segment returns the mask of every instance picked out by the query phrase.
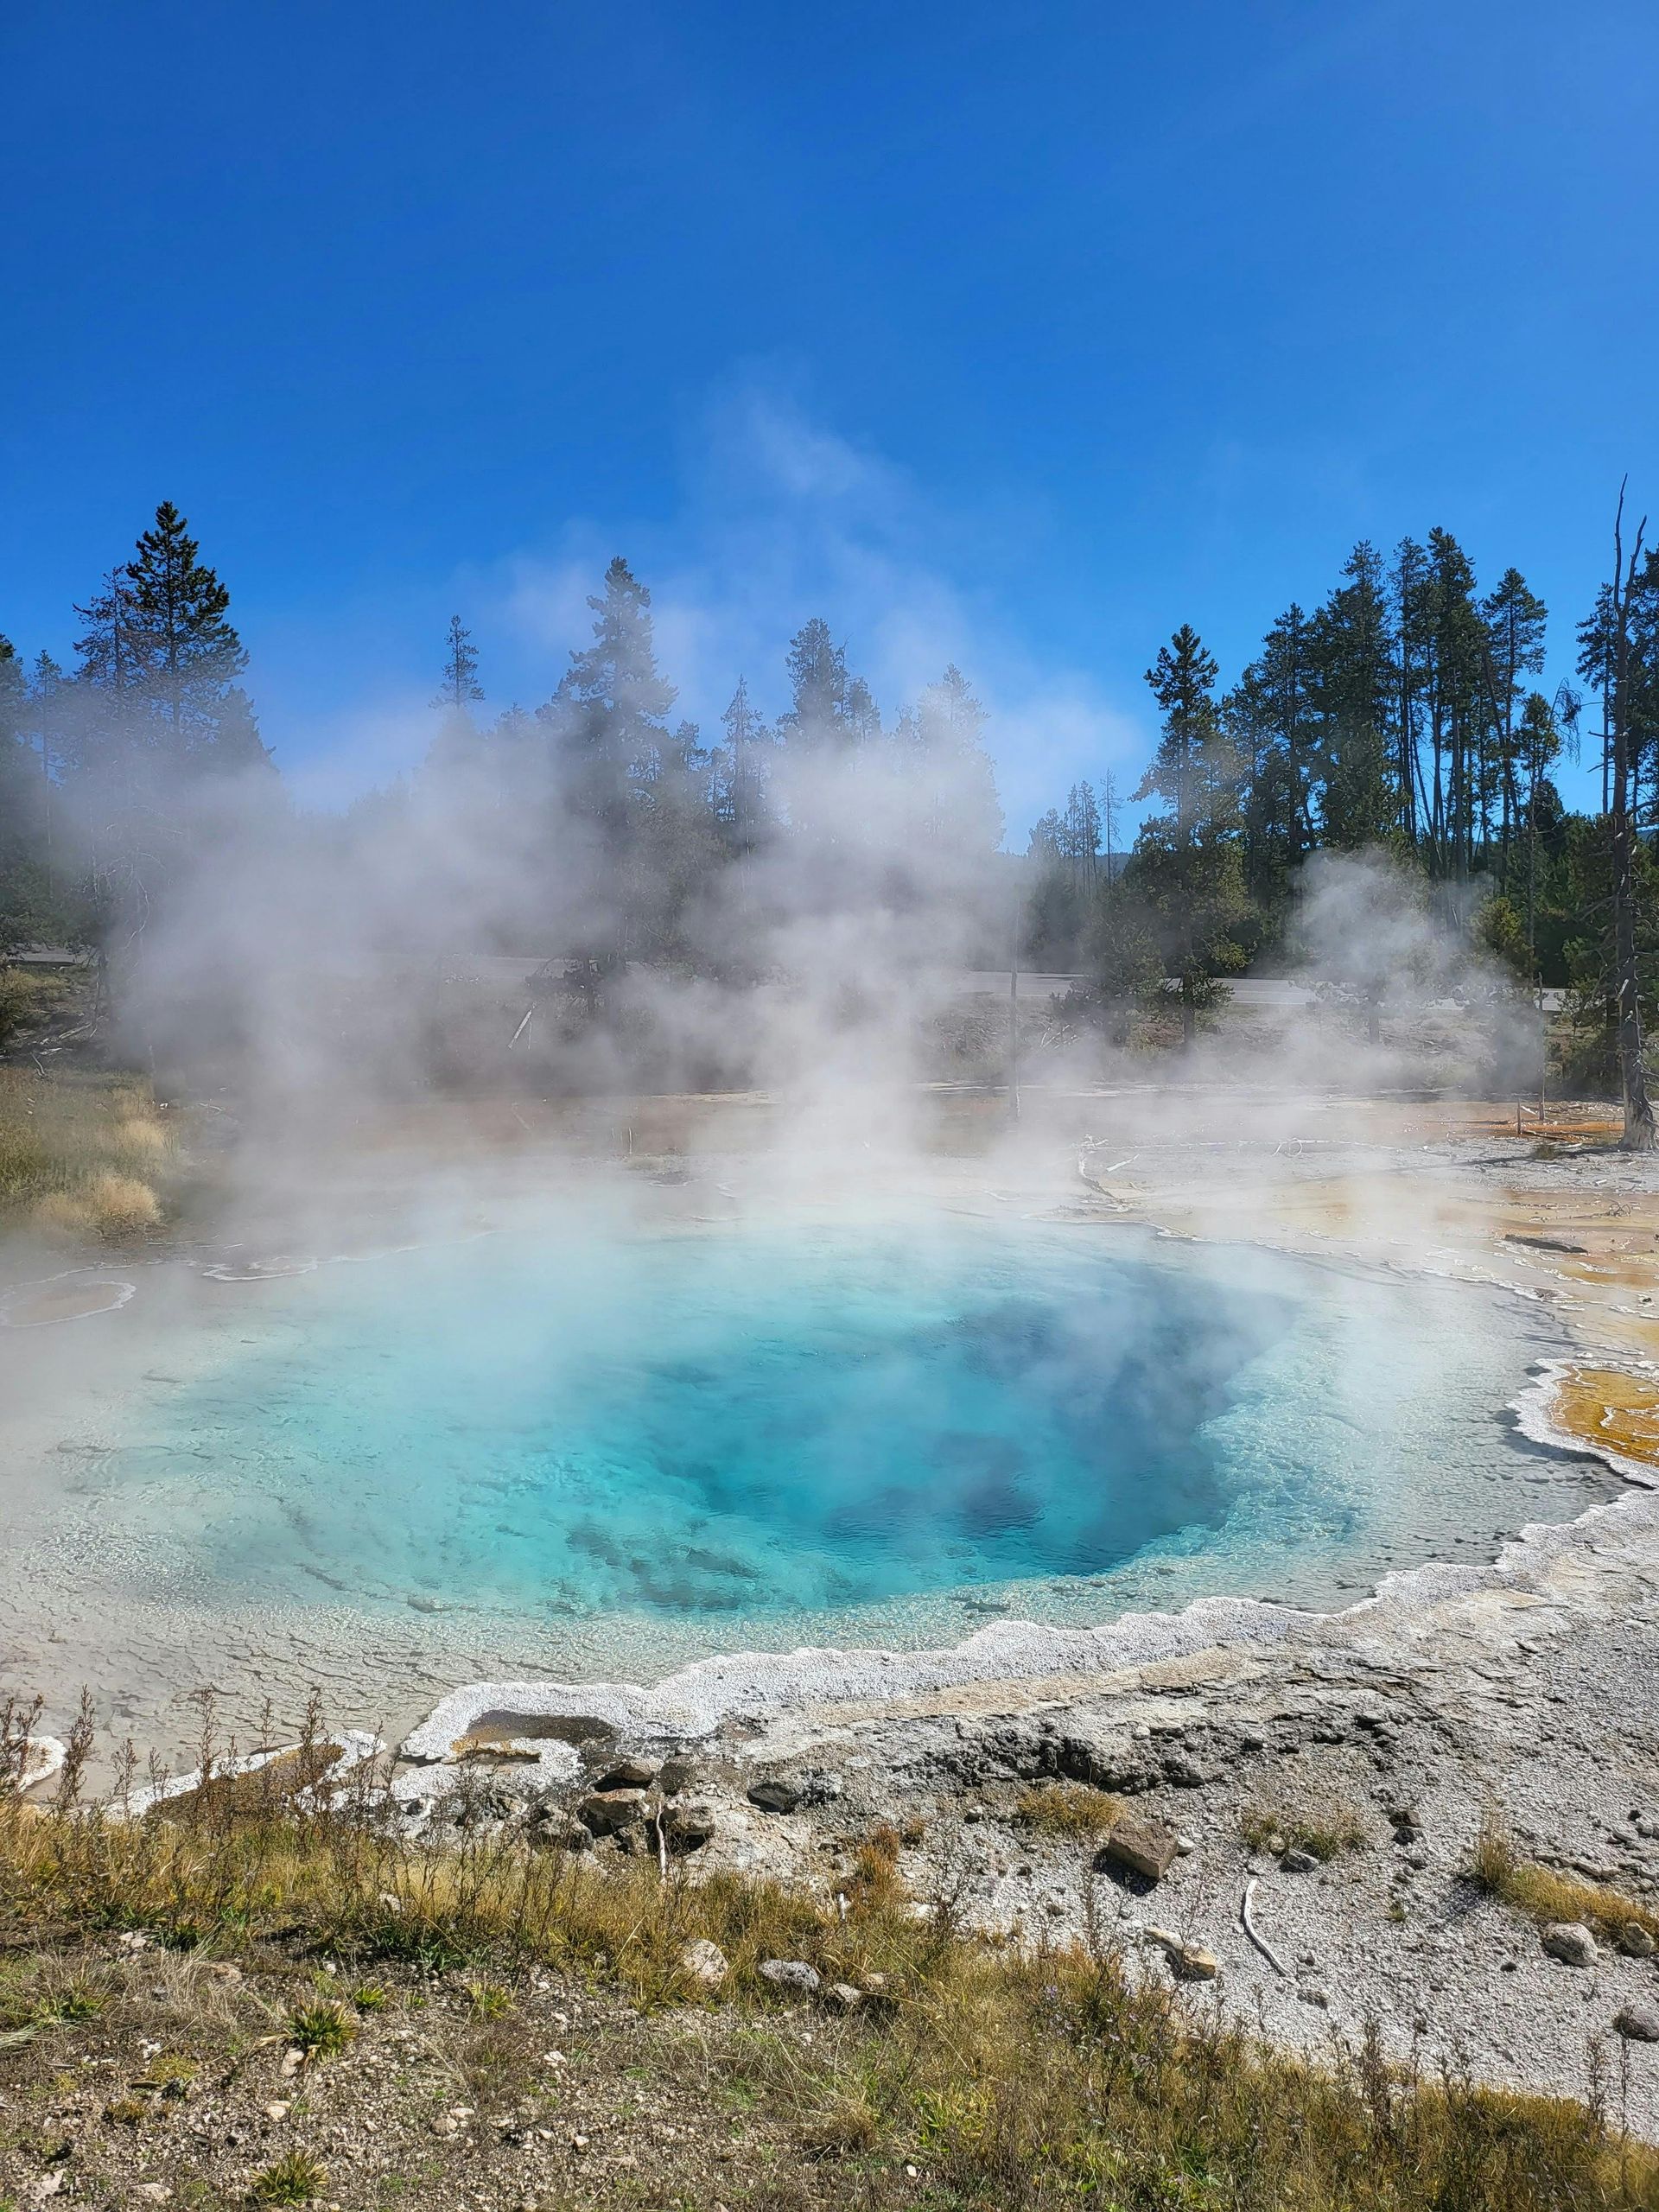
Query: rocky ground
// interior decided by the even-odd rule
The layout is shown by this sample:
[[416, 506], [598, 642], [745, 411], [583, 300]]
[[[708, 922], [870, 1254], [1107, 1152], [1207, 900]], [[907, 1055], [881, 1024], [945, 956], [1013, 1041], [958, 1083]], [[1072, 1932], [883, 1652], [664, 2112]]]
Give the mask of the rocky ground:
[[[950, 1653], [809, 1655], [709, 1663], [645, 1690], [519, 1681], [455, 1692], [406, 1740], [392, 1786], [414, 1834], [508, 1822], [594, 1862], [669, 1851], [699, 1875], [730, 1869], [804, 1884], [833, 1904], [872, 1830], [887, 1834], [918, 1911], [944, 1906], [997, 1944], [1119, 1944], [1142, 1974], [1313, 2055], [1376, 2028], [1390, 2054], [1495, 2082], [1603, 2100], [1643, 2139], [1659, 2134], [1659, 1492], [1637, 1486], [1566, 1529], [1531, 1529], [1491, 1567], [1418, 1569], [1348, 1611], [1323, 1616], [1225, 1600], [1086, 1633], [998, 1624]], [[1072, 1204], [1099, 1217], [1500, 1284], [1554, 1307], [1580, 1357], [1540, 1398], [1535, 1421], [1646, 1475], [1659, 1430], [1659, 1196], [1652, 1167], [1597, 1147], [1596, 1132], [1516, 1137], [1503, 1115], [1357, 1105], [1281, 1134], [1167, 1128], [1154, 1108], [1078, 1105], [1064, 1138], [1093, 1137]], [[461, 2141], [493, 2145], [478, 2202], [533, 2202], [556, 2167], [571, 2202], [622, 2202], [636, 2164], [684, 2121], [677, 2087], [658, 2113], [574, 2105], [565, 2072], [554, 2120], [496, 2111], [453, 2037], [434, 2056], [430, 2023], [454, 2011], [455, 2035], [481, 2033], [474, 1997], [410, 1986], [331, 2074], [308, 2071], [299, 2087], [325, 2118], [356, 2068], [379, 2065], [422, 2087], [397, 2140], [373, 2147], [421, 2202], [427, 2172]], [[687, 2049], [701, 2168], [683, 2202], [721, 2204], [718, 2144], [745, 2125], [712, 2090], [710, 2049], [741, 2029], [703, 2024]], [[283, 2141], [276, 2045], [234, 2091], [248, 2172]], [[65, 2128], [134, 2063], [93, 2037], [63, 2065]], [[550, 1985], [511, 1994], [532, 2043], [581, 2000]], [[595, 1997], [584, 2034], [672, 2039]], [[800, 1994], [789, 2034], [842, 2033], [823, 1991]], [[581, 2193], [569, 2161], [604, 2156], [609, 2196]], [[168, 2126], [188, 2130], [193, 2105], [145, 2088]], [[729, 2202], [764, 2202], [767, 2152]], [[232, 2008], [274, 2004], [253, 1982], [222, 1993]], [[1494, 1846], [1531, 1884], [1493, 1879]]]

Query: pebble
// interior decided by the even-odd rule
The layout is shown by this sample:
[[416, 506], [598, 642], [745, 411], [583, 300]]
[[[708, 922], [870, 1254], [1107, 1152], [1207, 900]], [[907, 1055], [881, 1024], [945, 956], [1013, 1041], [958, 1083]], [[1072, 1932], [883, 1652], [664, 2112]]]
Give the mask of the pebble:
[[1659, 2044], [1659, 2008], [1638, 2004], [1625, 2005], [1616, 2016], [1613, 2024], [1616, 2031], [1626, 2039]]
[[1281, 1871], [1294, 1874], [1310, 1873], [1317, 1871], [1320, 1862], [1314, 1854], [1306, 1850], [1297, 1847], [1285, 1852], [1281, 1860]]
[[1627, 1956], [1641, 1959], [1653, 1958], [1656, 1948], [1654, 1937], [1640, 1922], [1630, 1922], [1623, 1928], [1618, 1937], [1618, 1949]]

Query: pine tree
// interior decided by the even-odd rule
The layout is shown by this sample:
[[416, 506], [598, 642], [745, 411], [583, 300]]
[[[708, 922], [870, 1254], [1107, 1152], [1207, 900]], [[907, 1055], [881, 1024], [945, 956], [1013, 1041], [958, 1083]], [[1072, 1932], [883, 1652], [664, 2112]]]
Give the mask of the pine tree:
[[747, 855], [753, 851], [770, 826], [770, 757], [775, 741], [766, 723], [752, 704], [745, 677], [740, 676], [735, 691], [721, 717], [726, 742], [715, 753], [712, 766], [714, 810], [736, 852]]
[[1624, 492], [1622, 487], [1614, 531], [1611, 705], [1613, 752], [1611, 778], [1611, 853], [1613, 873], [1613, 963], [1618, 1057], [1624, 1104], [1624, 1148], [1646, 1152], [1656, 1147], [1656, 1121], [1648, 1090], [1643, 1053], [1637, 888], [1638, 842], [1630, 798], [1632, 744], [1641, 686], [1632, 655], [1632, 605], [1640, 573], [1645, 522], [1637, 528], [1631, 552], [1625, 556], [1623, 530]]
[[1135, 794], [1135, 800], [1162, 797], [1169, 811], [1145, 821], [1135, 849], [1135, 886], [1155, 919], [1166, 957], [1179, 982], [1183, 1041], [1192, 1042], [1198, 1014], [1214, 1001], [1221, 988], [1217, 978], [1243, 964], [1238, 933], [1251, 917], [1238, 838], [1242, 778], [1236, 750], [1224, 727], [1212, 691], [1218, 666], [1190, 625], [1183, 625], [1146, 677], [1164, 715], [1159, 748]]
[[790, 640], [785, 664], [791, 690], [791, 705], [779, 721], [779, 735], [791, 746], [815, 750], [849, 744], [855, 737], [849, 711], [849, 680], [844, 650], [836, 645], [827, 622], [815, 616]]
[[996, 849], [1003, 832], [1003, 817], [996, 793], [994, 770], [982, 738], [988, 717], [960, 669], [949, 664], [938, 683], [925, 689], [906, 722], [905, 759], [913, 785], [920, 796], [919, 831], [925, 842], [934, 849], [950, 849], [962, 857], [982, 856]]
[[588, 601], [595, 618], [593, 643], [575, 652], [551, 704], [540, 713], [553, 732], [565, 808], [588, 829], [594, 842], [597, 894], [606, 898], [609, 912], [584, 954], [596, 974], [619, 968], [634, 950], [635, 920], [645, 901], [639, 875], [639, 823], [669, 741], [665, 718], [677, 694], [657, 671], [649, 593], [619, 555], [607, 569], [602, 594]]
[[432, 702], [435, 708], [470, 722], [469, 708], [486, 696], [478, 680], [479, 654], [471, 641], [471, 632], [464, 626], [459, 614], [453, 614], [446, 634], [445, 656], [440, 688]]
[[1319, 826], [1322, 842], [1344, 849], [1361, 849], [1388, 836], [1400, 814], [1389, 721], [1393, 652], [1382, 562], [1372, 545], [1361, 542], [1344, 565], [1343, 579], [1311, 625], [1309, 652], [1319, 785]]
[[1536, 673], [1543, 665], [1547, 608], [1513, 565], [1505, 570], [1481, 607], [1487, 628], [1493, 707], [1494, 769], [1501, 796], [1499, 878], [1502, 889], [1508, 893], [1511, 842], [1521, 818], [1520, 785], [1527, 749], [1517, 734], [1516, 709], [1525, 693], [1524, 677]]
[[1253, 899], [1269, 912], [1282, 913], [1288, 903], [1291, 885], [1314, 840], [1312, 814], [1315, 760], [1315, 726], [1307, 617], [1294, 603], [1272, 624], [1257, 659], [1249, 664], [1221, 708], [1223, 722], [1247, 782], [1244, 824], [1247, 882]]
[[1429, 650], [1428, 709], [1433, 766], [1430, 855], [1439, 873], [1465, 880], [1473, 859], [1479, 766], [1490, 697], [1485, 664], [1487, 640], [1478, 602], [1473, 567], [1451, 533], [1437, 528], [1429, 532], [1428, 638]]
[[246, 655], [228, 613], [230, 594], [213, 569], [200, 561], [199, 544], [189, 534], [187, 522], [170, 501], [157, 507], [153, 527], [141, 534], [135, 556], [121, 574], [119, 597], [124, 603], [126, 639], [137, 654], [139, 689], [152, 721], [156, 742], [176, 761], [238, 767], [264, 764], [269, 759], [257, 738], [249, 702], [235, 681], [246, 664]]
[[1395, 768], [1400, 804], [1399, 827], [1408, 845], [1415, 848], [1424, 825], [1424, 785], [1419, 749], [1427, 690], [1432, 595], [1428, 556], [1424, 548], [1407, 537], [1396, 547], [1389, 589], [1394, 656], [1392, 715], [1395, 749]]

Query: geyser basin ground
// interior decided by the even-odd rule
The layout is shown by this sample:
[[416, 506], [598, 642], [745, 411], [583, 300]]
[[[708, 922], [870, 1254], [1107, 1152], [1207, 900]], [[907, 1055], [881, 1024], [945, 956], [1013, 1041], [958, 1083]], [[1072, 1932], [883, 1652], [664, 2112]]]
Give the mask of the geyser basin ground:
[[701, 1651], [832, 1642], [949, 1643], [991, 1612], [1076, 1624], [1223, 1592], [1323, 1605], [1345, 1602], [1389, 1568], [1433, 1558], [1486, 1559], [1525, 1522], [1567, 1520], [1619, 1486], [1605, 1468], [1528, 1444], [1506, 1412], [1532, 1363], [1562, 1349], [1548, 1320], [1520, 1300], [1461, 1286], [1326, 1268], [1251, 1250], [1176, 1244], [1121, 1226], [975, 1218], [932, 1209], [895, 1219], [806, 1217], [644, 1233], [550, 1206], [512, 1229], [257, 1281], [202, 1287], [235, 1317], [151, 1346], [159, 1370], [124, 1399], [111, 1448], [85, 1459], [59, 1531], [85, 1592], [212, 1617], [290, 1620], [302, 1666], [306, 1613], [349, 1607], [387, 1625], [433, 1616], [487, 1673], [503, 1627], [550, 1673], [652, 1675]]

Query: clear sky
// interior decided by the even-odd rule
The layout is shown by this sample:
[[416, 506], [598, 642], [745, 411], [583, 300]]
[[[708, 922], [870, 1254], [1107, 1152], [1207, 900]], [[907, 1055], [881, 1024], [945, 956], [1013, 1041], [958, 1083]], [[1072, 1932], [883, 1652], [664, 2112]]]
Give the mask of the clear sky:
[[582, 621], [581, 590], [618, 549], [658, 588], [670, 664], [692, 713], [712, 719], [741, 661], [767, 705], [780, 705], [782, 643], [808, 613], [827, 614], [886, 702], [953, 652], [998, 706], [1000, 770], [1016, 830], [1073, 773], [1139, 767], [1152, 726], [1140, 673], [1174, 624], [1193, 620], [1231, 672], [1285, 602], [1322, 596], [1352, 540], [1451, 527], [1488, 580], [1514, 560], [1551, 605], [1554, 681], [1600, 573], [1620, 474], [1659, 510], [1655, 411], [1659, 170], [1652, 157], [1659, 17], [1651, 0], [1060, 0], [575, 7], [547, 0], [5, 0], [0, 10], [1, 626], [24, 651], [67, 650], [81, 598], [165, 496], [181, 505], [232, 590], [267, 740], [318, 795], [366, 782], [417, 752], [448, 614], [473, 624], [493, 703], [545, 697]]

